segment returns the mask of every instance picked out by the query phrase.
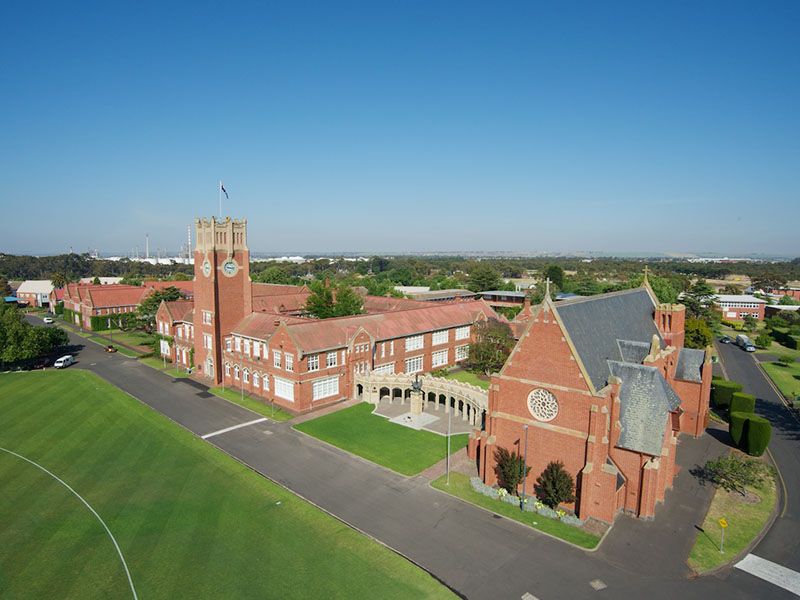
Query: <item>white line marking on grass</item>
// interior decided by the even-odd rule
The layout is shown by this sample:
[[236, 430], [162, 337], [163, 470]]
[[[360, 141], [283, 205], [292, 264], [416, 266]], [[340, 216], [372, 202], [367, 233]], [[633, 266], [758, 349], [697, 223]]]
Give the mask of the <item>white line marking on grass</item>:
[[269, 420], [266, 418], [261, 418], [243, 423], [223, 429], [201, 436], [201, 439], [205, 439], [235, 430], [241, 428]]
[[735, 565], [735, 567], [791, 592], [796, 595], [800, 595], [800, 574], [790, 569], [778, 564], [759, 557], [749, 553], [745, 558]]
[[126, 573], [134, 600], [138, 600], [129, 570], [118, 544], [116, 540], [108, 527], [95, 510], [89, 505], [87, 501], [65, 482], [42, 466], [21, 455], [7, 449], [0, 447], [0, 450], [17, 457], [33, 465], [46, 473], [55, 479], [64, 486], [78, 498], [92, 513], [99, 520], [111, 539], [119, 556]]

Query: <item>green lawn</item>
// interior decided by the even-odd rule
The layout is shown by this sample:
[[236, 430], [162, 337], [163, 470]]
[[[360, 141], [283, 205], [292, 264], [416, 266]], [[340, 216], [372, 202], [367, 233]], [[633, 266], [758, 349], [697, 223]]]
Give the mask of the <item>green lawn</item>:
[[781, 391], [790, 401], [800, 398], [800, 363], [795, 363], [791, 365], [785, 366], [779, 363], [774, 362], [772, 363], [761, 363], [761, 365]]
[[[372, 414], [373, 406], [367, 403], [361, 403], [294, 426], [298, 430], [402, 474], [413, 476], [446, 457], [447, 442], [445, 437], [426, 431], [418, 431], [395, 423], [391, 423], [385, 418]], [[468, 434], [451, 435], [451, 453], [466, 447]]]
[[[141, 356], [141, 353], [124, 347], [116, 344], [114, 345], [120, 353], [126, 356], [134, 358]], [[93, 336], [88, 339], [100, 345], [104, 347], [110, 342], [102, 338]]]
[[178, 366], [177, 372], [174, 364], [170, 361], [166, 361], [166, 367], [164, 366], [164, 362], [162, 358], [152, 357], [139, 358], [139, 361], [155, 369], [173, 377], [179, 378], [183, 378], [191, 376], [186, 371], [184, 367]]
[[467, 371], [450, 372], [446, 376], [447, 379], [451, 379], [478, 386], [485, 390], [489, 389], [490, 382], [487, 380], [479, 379], [477, 375]]
[[154, 335], [140, 331], [126, 332], [116, 330], [112, 332], [105, 331], [99, 332], [117, 342], [126, 344], [130, 346], [149, 346], [156, 339]]
[[281, 410], [278, 406], [273, 407], [269, 404], [254, 399], [245, 394], [243, 399], [240, 391], [228, 389], [224, 390], [220, 387], [209, 388], [209, 392], [226, 399], [230, 401], [276, 421], [285, 421], [293, 418], [293, 415]]
[[[66, 370], [0, 375], [0, 447], [12, 450], [45, 467], [80, 493], [107, 524], [126, 559], [139, 598], [454, 598], [449, 591], [417, 567], [277, 486], [90, 373], [77, 370]], [[123, 569], [109, 536], [88, 509], [62, 485], [29, 463], [0, 450], [0, 533], [0, 597], [17, 599], [50, 598], [132, 598]]]
[[555, 519], [548, 518], [531, 512], [522, 512], [519, 508], [498, 500], [493, 499], [474, 491], [470, 485], [469, 478], [463, 474], [451, 472], [449, 487], [446, 483], [446, 476], [441, 477], [431, 483], [433, 487], [443, 491], [498, 514], [517, 521], [536, 529], [584, 548], [591, 549], [597, 546], [601, 538], [586, 532], [576, 527], [565, 524]]
[[[687, 562], [691, 568], [699, 573], [722, 564], [730, 560], [746, 547], [764, 526], [776, 501], [775, 481], [771, 478], [761, 487], [753, 488], [753, 492], [762, 498], [759, 504], [746, 504], [733, 497], [725, 490], [718, 488], [690, 554]], [[724, 553], [720, 553], [721, 527], [717, 521], [724, 517], [728, 524], [723, 545]]]

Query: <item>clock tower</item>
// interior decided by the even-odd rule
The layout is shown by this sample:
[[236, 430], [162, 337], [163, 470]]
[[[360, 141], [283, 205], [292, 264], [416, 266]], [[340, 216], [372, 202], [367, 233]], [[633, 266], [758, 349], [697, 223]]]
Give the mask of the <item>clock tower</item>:
[[246, 219], [236, 220], [226, 217], [224, 221], [216, 221], [214, 217], [209, 220], [196, 218], [196, 246], [194, 252], [194, 330], [195, 364], [198, 372], [216, 384], [222, 381], [222, 357], [223, 339], [240, 320], [252, 312], [252, 288], [249, 273], [249, 251], [246, 240]]

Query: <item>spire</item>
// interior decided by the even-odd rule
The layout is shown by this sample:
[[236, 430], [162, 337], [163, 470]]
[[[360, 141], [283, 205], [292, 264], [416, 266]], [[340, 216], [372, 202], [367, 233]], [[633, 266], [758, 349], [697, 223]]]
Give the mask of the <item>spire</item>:
[[649, 278], [648, 280], [649, 269], [647, 265], [645, 265], [644, 269], [644, 273], [643, 286], [649, 286]]
[[551, 281], [549, 277], [547, 277], [546, 280], [546, 284], [545, 297], [549, 298], [550, 296], [550, 285]]

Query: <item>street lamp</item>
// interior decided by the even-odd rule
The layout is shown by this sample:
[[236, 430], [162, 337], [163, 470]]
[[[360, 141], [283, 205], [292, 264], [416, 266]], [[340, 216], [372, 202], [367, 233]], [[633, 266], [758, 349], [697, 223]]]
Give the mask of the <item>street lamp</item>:
[[448, 397], [448, 420], [447, 441], [446, 474], [446, 485], [450, 486], [449, 485], [450, 473], [450, 445], [451, 423], [451, 417], [452, 411], [450, 405], [450, 400]]
[[520, 504], [522, 510], [524, 513], [525, 501], [525, 491], [527, 468], [527, 463], [528, 429], [527, 423], [523, 428], [525, 432], [525, 448], [523, 468], [523, 481], [522, 500]]

